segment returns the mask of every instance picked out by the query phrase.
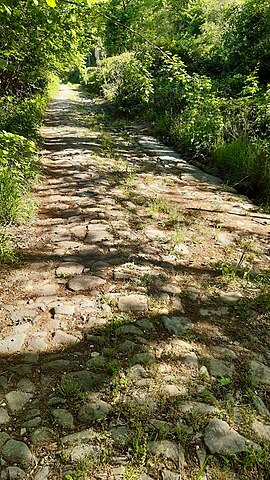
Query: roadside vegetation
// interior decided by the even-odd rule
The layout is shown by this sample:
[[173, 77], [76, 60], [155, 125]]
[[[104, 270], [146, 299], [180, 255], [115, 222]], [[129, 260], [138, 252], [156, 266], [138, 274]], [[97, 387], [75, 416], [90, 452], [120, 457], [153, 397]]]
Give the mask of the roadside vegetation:
[[269, 205], [270, 195], [269, 87], [270, 65], [265, 53], [269, 50], [270, 34], [270, 5], [267, 1], [235, 0], [225, 1], [221, 4], [210, 0], [170, 0], [166, 2], [130, 0], [127, 4], [111, 1], [107, 3], [107, 21], [100, 41], [108, 57], [100, 61], [97, 68], [89, 68], [83, 76], [87, 88], [92, 94], [101, 95], [115, 103], [125, 115], [146, 119], [153, 132], [175, 147], [185, 156], [210, 172], [226, 179], [238, 190], [265, 205]]

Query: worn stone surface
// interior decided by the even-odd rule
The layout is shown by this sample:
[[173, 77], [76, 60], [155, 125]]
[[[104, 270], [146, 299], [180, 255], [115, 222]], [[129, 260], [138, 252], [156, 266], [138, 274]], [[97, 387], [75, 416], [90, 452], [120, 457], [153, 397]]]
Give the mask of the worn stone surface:
[[267, 442], [270, 442], [270, 424], [267, 425], [259, 421], [260, 420], [255, 419], [253, 422], [252, 427], [253, 430], [260, 439], [262, 439]]
[[147, 297], [143, 295], [133, 294], [131, 295], [125, 296], [121, 296], [118, 301], [118, 305], [120, 310], [125, 312], [134, 311], [147, 311], [148, 309], [148, 302]]
[[108, 403], [101, 400], [98, 401], [94, 403], [89, 403], [84, 405], [79, 409], [78, 416], [79, 421], [86, 423], [90, 423], [94, 422], [98, 420], [101, 420], [107, 417], [111, 409], [111, 407]]
[[56, 423], [64, 429], [65, 429], [69, 430], [74, 428], [74, 421], [73, 416], [70, 412], [65, 409], [61, 409], [59, 408], [52, 411], [52, 415], [54, 418]]
[[31, 436], [31, 441], [32, 445], [36, 446], [49, 445], [55, 442], [56, 440], [56, 436], [55, 432], [51, 429], [47, 427], [40, 427], [35, 430]]
[[250, 367], [251, 375], [255, 382], [260, 383], [267, 385], [270, 385], [270, 367], [269, 367], [262, 363], [255, 360], [251, 362]]
[[102, 278], [96, 276], [88, 275], [79, 275], [74, 277], [69, 280], [68, 284], [68, 288], [71, 290], [76, 292], [79, 291], [93, 290], [100, 287], [106, 283], [106, 282], [107, 281]]
[[9, 353], [10, 354], [15, 353], [20, 351], [24, 344], [26, 337], [27, 336], [23, 333], [16, 333], [15, 335], [11, 335], [6, 337], [2, 340], [0, 342], [0, 354], [5, 354]]
[[216, 418], [211, 420], [205, 430], [204, 440], [206, 445], [209, 449], [211, 453], [228, 454], [239, 453], [245, 451], [248, 447], [252, 447], [258, 450], [258, 445], [241, 435], [229, 426], [229, 424], [222, 420]]
[[72, 276], [79, 275], [84, 271], [85, 266], [79, 263], [73, 262], [62, 262], [58, 267], [55, 272], [57, 277], [68, 277]]
[[184, 468], [185, 464], [185, 459], [183, 447], [179, 444], [172, 442], [168, 440], [160, 440], [152, 443], [150, 447], [150, 450], [153, 455], [160, 456], [172, 461], [173, 461], [178, 468]]
[[7, 404], [12, 413], [14, 414], [18, 412], [23, 409], [25, 405], [29, 402], [32, 397], [33, 399], [33, 394], [24, 392], [17, 390], [19, 391], [12, 391], [6, 394], [5, 399], [6, 397]]
[[208, 363], [209, 371], [212, 376], [219, 377], [231, 377], [232, 375], [233, 369], [232, 365], [227, 364], [223, 361], [213, 357], [208, 358]]
[[193, 323], [186, 317], [163, 317], [163, 322], [165, 329], [172, 333], [176, 335], [182, 335], [193, 328]]
[[9, 480], [22, 479], [26, 478], [26, 473], [20, 468], [15, 466], [13, 467], [9, 467], [6, 469], [2, 471], [0, 478], [2, 480]]
[[2, 447], [2, 455], [4, 459], [8, 462], [23, 464], [27, 466], [31, 465], [34, 461], [34, 457], [31, 452], [27, 445], [23, 442], [11, 439]]
[[0, 407], [0, 425], [5, 425], [9, 423], [10, 419], [10, 417], [7, 411], [7, 410], [2, 407]]

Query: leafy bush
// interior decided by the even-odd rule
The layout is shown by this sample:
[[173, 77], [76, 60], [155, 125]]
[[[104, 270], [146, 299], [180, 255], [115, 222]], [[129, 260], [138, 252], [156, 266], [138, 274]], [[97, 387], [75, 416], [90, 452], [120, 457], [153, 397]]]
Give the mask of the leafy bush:
[[25, 137], [7, 132], [5, 132], [0, 133], [0, 170], [5, 169], [12, 171], [13, 176], [19, 181], [23, 183], [31, 179], [35, 176], [37, 169], [37, 165], [34, 159], [35, 147], [35, 142], [28, 140]]
[[137, 113], [143, 109], [148, 104], [153, 93], [152, 77], [146, 65], [133, 55], [132, 51], [128, 53], [124, 53], [118, 56], [109, 58], [100, 62], [99, 67], [90, 68], [87, 80], [86, 80], [89, 91], [94, 94], [102, 95], [109, 100], [113, 100], [118, 105], [120, 109], [128, 113]]

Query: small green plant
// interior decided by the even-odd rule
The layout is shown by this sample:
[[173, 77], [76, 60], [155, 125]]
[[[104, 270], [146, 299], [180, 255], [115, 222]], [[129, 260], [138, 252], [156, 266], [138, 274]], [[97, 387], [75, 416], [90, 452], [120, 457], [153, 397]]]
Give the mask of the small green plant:
[[64, 380], [66, 381], [62, 381], [60, 385], [58, 386], [58, 390], [61, 395], [67, 398], [81, 399], [83, 396], [83, 392], [81, 386], [75, 382], [71, 380]]
[[225, 376], [226, 377], [221, 377], [219, 380], [220, 385], [223, 386], [227, 386], [231, 384], [231, 380], [230, 378]]

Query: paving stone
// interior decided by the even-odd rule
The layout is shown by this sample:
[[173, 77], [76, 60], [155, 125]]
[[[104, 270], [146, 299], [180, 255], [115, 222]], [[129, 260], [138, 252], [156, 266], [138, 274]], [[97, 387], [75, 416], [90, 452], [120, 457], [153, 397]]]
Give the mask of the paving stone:
[[33, 395], [29, 393], [24, 392], [17, 390], [19, 391], [12, 391], [5, 395], [6, 400], [8, 406], [12, 413], [13, 414], [15, 414], [23, 409], [26, 404], [33, 398]]
[[43, 296], [48, 296], [55, 295], [58, 291], [60, 287], [59, 284], [55, 283], [51, 283], [49, 284], [41, 285], [36, 287], [34, 292], [33, 293], [38, 296], [40, 297]]
[[31, 437], [31, 441], [32, 445], [37, 446], [49, 445], [56, 442], [57, 438], [57, 437], [54, 431], [47, 427], [39, 427], [32, 433]]
[[155, 355], [150, 352], [147, 352], [143, 353], [138, 353], [132, 356], [131, 361], [131, 363], [135, 365], [137, 364], [146, 365], [153, 364], [155, 361]]
[[167, 470], [163, 470], [162, 475], [162, 480], [181, 480], [181, 479], [180, 475], [171, 471], [166, 469]]
[[182, 290], [181, 289], [178, 285], [175, 285], [171, 283], [164, 283], [159, 289], [160, 291], [168, 294], [175, 295], [181, 294]]
[[125, 341], [118, 345], [118, 350], [123, 353], [127, 353], [134, 352], [138, 347], [139, 346], [135, 343], [129, 340], [125, 340]]
[[89, 275], [79, 275], [74, 277], [69, 280], [68, 284], [68, 288], [73, 291], [76, 291], [93, 290], [105, 284], [106, 282], [107, 281], [102, 278], [98, 277]]
[[73, 415], [65, 409], [56, 409], [52, 411], [52, 415], [54, 418], [57, 424], [63, 428], [69, 430], [74, 428], [74, 422]]
[[196, 356], [195, 352], [189, 352], [185, 357], [185, 359], [184, 360], [187, 365], [198, 368], [198, 365], [199, 363], [197, 355]]
[[233, 372], [233, 368], [232, 365], [229, 365], [223, 361], [213, 357], [208, 358], [208, 364], [210, 375], [217, 377], [231, 377]]
[[136, 321], [136, 325], [140, 328], [139, 329], [143, 330], [143, 332], [152, 333], [156, 331], [155, 327], [153, 323], [147, 319], [140, 319]]
[[232, 360], [236, 360], [237, 358], [237, 356], [233, 350], [223, 347], [214, 347], [214, 349], [219, 355], [220, 356], [225, 359]]
[[270, 421], [270, 412], [267, 408], [263, 401], [259, 396], [255, 394], [255, 395], [252, 396], [252, 400], [255, 407], [260, 414], [260, 415], [265, 417], [269, 419]]
[[130, 443], [132, 439], [133, 435], [133, 432], [124, 424], [120, 421], [115, 421], [110, 423], [109, 430], [110, 428], [110, 434], [115, 446], [120, 448], [127, 447]]
[[98, 402], [91, 402], [84, 405], [79, 409], [78, 416], [79, 421], [83, 422], [84, 423], [90, 423], [94, 422], [98, 420], [102, 420], [107, 417], [111, 410], [111, 406], [107, 402], [100, 400], [96, 401]]
[[107, 240], [112, 240], [113, 236], [108, 232], [108, 228], [109, 227], [104, 224], [89, 224], [87, 228], [88, 228], [88, 232], [84, 240], [85, 243], [93, 244], [91, 243], [103, 242]]
[[8, 354], [19, 352], [22, 348], [24, 344], [26, 337], [27, 336], [23, 333], [17, 333], [13, 335], [11, 335], [6, 337], [0, 341], [0, 354]]
[[22, 427], [29, 428], [34, 428], [39, 427], [42, 421], [41, 417], [38, 416], [32, 419], [28, 420], [22, 424]]
[[65, 374], [61, 378], [61, 386], [63, 389], [68, 388], [68, 389], [73, 388], [76, 390], [76, 388], [85, 392], [92, 391], [95, 384], [100, 377], [94, 373], [87, 370], [81, 370], [83, 371], [78, 371]]
[[149, 425], [156, 431], [160, 433], [158, 434], [163, 438], [174, 431], [174, 427], [172, 423], [156, 419], [152, 419], [149, 421]]
[[0, 480], [11, 480], [22, 479], [26, 478], [26, 474], [21, 468], [14, 466], [13, 467], [9, 467], [2, 472], [0, 478]]
[[148, 377], [148, 373], [147, 372], [143, 367], [142, 365], [138, 364], [131, 367], [128, 372], [128, 375], [131, 380], [137, 381], [144, 378]]
[[151, 226], [147, 226], [144, 230], [144, 232], [147, 238], [151, 240], [165, 240], [167, 237], [166, 232], [160, 230], [156, 228]]
[[61, 330], [57, 330], [54, 334], [51, 343], [53, 345], [73, 345], [79, 342], [80, 341], [79, 338], [75, 337], [74, 335], [68, 334], [65, 332]]
[[6, 390], [8, 387], [8, 381], [6, 377], [2, 376], [0, 376], [0, 390]]
[[77, 275], [80, 275], [83, 271], [85, 267], [85, 266], [79, 263], [75, 262], [62, 262], [58, 267], [55, 272], [57, 277], [69, 277]]
[[70, 360], [62, 359], [55, 359], [57, 360], [52, 360], [43, 364], [42, 363], [41, 369], [44, 371], [48, 370], [49, 371], [58, 372], [62, 372], [71, 368], [72, 368], [72, 365]]
[[143, 337], [143, 331], [139, 329], [139, 328], [132, 324], [127, 324], [129, 325], [123, 325], [119, 327], [115, 330], [115, 334], [119, 336], [122, 335], [136, 335], [140, 336], [141, 334]]
[[34, 480], [47, 480], [48, 476], [49, 476], [50, 470], [49, 466], [44, 466], [40, 468], [39, 468], [37, 472], [35, 473]]
[[257, 450], [259, 446], [238, 433], [233, 429], [229, 425], [229, 424], [222, 420], [215, 418], [209, 421], [209, 423], [205, 430], [204, 440], [206, 445], [209, 449], [211, 453], [228, 454], [239, 453], [245, 451], [249, 446]]
[[250, 368], [251, 375], [253, 379], [256, 383], [261, 383], [266, 385], [270, 385], [270, 368], [264, 364], [260, 362], [253, 360], [255, 361], [251, 361]]
[[216, 407], [200, 402], [192, 401], [187, 401], [178, 406], [178, 410], [182, 413], [190, 413], [194, 412], [196, 415], [201, 416], [211, 414], [219, 413], [221, 411]]
[[0, 432], [0, 450], [6, 442], [11, 439], [10, 435], [5, 432]]
[[27, 445], [23, 442], [12, 439], [9, 439], [2, 448], [2, 455], [4, 459], [8, 462], [17, 463], [22, 464], [28, 466], [34, 463], [34, 457], [31, 452]]
[[163, 457], [174, 462], [177, 467], [181, 469], [185, 467], [185, 460], [183, 447], [179, 444], [172, 442], [168, 440], [160, 440], [158, 441], [152, 442], [150, 447], [150, 451], [153, 455]]
[[49, 406], [56, 406], [63, 405], [67, 403], [67, 399], [61, 397], [55, 396], [50, 398], [49, 398], [48, 402], [47, 402]]
[[190, 252], [188, 248], [185, 244], [179, 243], [174, 246], [174, 251], [179, 255], [188, 255]]
[[57, 315], [68, 316], [73, 316], [75, 312], [75, 306], [73, 305], [60, 305], [53, 307], [51, 311], [55, 318]]
[[91, 459], [93, 463], [98, 464], [100, 463], [101, 451], [100, 447], [94, 445], [82, 444], [83, 445], [78, 445], [65, 450], [63, 451], [64, 455], [69, 457], [71, 461], [72, 462], [76, 463], [86, 459], [85, 458]]
[[97, 436], [97, 434], [93, 429], [89, 428], [73, 434], [71, 434], [61, 438], [61, 443], [65, 446], [70, 446], [89, 442], [94, 440]]
[[267, 442], [270, 442], [270, 425], [267, 425], [255, 419], [253, 422], [252, 427], [253, 431], [263, 440]]
[[8, 424], [10, 420], [10, 416], [8, 414], [7, 410], [2, 407], [0, 407], [0, 425], [4, 425]]
[[86, 363], [86, 366], [90, 369], [94, 369], [92, 370], [99, 369], [103, 370], [102, 369], [106, 368], [106, 365], [108, 361], [103, 355], [99, 355], [89, 359]]
[[131, 295], [123, 296], [119, 297], [118, 302], [118, 306], [120, 310], [125, 312], [134, 311], [147, 311], [148, 309], [148, 300], [146, 296], [144, 295], [133, 294]]
[[32, 382], [27, 378], [22, 378], [17, 384], [17, 388], [22, 391], [31, 393], [35, 392], [36, 388], [36, 387], [33, 382]]
[[154, 480], [153, 477], [148, 476], [147, 474], [142, 474], [139, 478], [138, 480]]
[[182, 386], [177, 386], [173, 384], [167, 384], [162, 387], [162, 391], [166, 394], [166, 396], [170, 398], [179, 396], [184, 395], [187, 393], [187, 389], [185, 386], [181, 385]]
[[31, 374], [33, 369], [31, 365], [23, 364], [19, 364], [9, 369], [17, 375], [23, 377]]
[[186, 317], [162, 317], [162, 319], [165, 329], [169, 331], [170, 333], [174, 333], [176, 335], [181, 335], [185, 334], [189, 329], [190, 331], [193, 327], [193, 323]]

